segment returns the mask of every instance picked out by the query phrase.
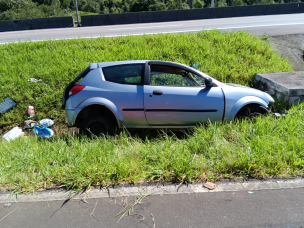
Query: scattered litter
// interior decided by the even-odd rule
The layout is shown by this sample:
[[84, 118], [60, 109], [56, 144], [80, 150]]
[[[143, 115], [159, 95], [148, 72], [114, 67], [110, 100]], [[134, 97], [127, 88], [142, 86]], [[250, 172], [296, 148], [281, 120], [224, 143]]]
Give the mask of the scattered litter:
[[42, 81], [42, 79], [30, 78], [29, 77], [28, 82], [32, 82], [30, 83], [34, 82], [38, 82]]
[[51, 127], [54, 123], [54, 121], [50, 119], [43, 119], [39, 121], [40, 122], [38, 123], [44, 127]]
[[298, 110], [301, 110], [299, 109], [293, 112], [288, 112], [290, 113], [286, 112], [285, 112], [281, 110], [276, 110], [272, 113], [277, 117], [280, 117], [285, 116], [296, 113]]
[[10, 98], [6, 98], [5, 97], [4, 102], [0, 103], [0, 113], [3, 113], [9, 110], [15, 106], [16, 106], [16, 103], [12, 100]]
[[31, 120], [27, 120], [25, 121], [24, 122], [24, 128], [33, 128], [35, 124], [36, 125], [39, 124], [35, 121]]
[[255, 192], [249, 191], [248, 190], [248, 194], [253, 194]]
[[24, 136], [24, 131], [23, 133], [22, 129], [17, 126], [18, 127], [15, 127], [5, 134], [4, 133], [3, 138], [7, 140], [8, 141], [13, 140], [19, 137]]
[[216, 185], [213, 183], [211, 182], [207, 182], [202, 186], [209, 189], [210, 190], [212, 190], [216, 188]]
[[34, 129], [35, 135], [36, 133], [39, 137], [48, 138], [52, 137], [54, 134], [53, 130], [50, 129], [46, 127], [41, 127], [37, 125], [34, 125]]
[[28, 111], [28, 118], [30, 118], [34, 117], [35, 113], [34, 110], [34, 106], [28, 106], [27, 113]]

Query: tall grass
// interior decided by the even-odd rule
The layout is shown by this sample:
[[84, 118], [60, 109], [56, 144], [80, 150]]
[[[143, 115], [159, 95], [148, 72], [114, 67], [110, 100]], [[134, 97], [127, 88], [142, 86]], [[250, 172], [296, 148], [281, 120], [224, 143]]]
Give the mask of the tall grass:
[[303, 109], [286, 117], [278, 118], [271, 116], [261, 117], [251, 120], [245, 120], [239, 123], [211, 124], [207, 126], [202, 126], [197, 128], [185, 138], [180, 138], [163, 134], [161, 138], [152, 140], [129, 137], [126, 133], [110, 138], [79, 138], [69, 135], [53, 138], [48, 140], [40, 139], [34, 137], [22, 138], [10, 142], [2, 141], [0, 149], [0, 187], [14, 189], [18, 191], [28, 191], [53, 186], [59, 186], [69, 189], [79, 189], [95, 185], [102, 185], [106, 186], [112, 183], [120, 183], [124, 182], [133, 183], [140, 181], [170, 181], [181, 182], [205, 179], [211, 179], [243, 177], [263, 178], [276, 176], [285, 177], [304, 176], [304, 104], [293, 108]]
[[[70, 135], [57, 136], [47, 140], [32, 137], [22, 138], [9, 142], [4, 140], [0, 141], [0, 188], [7, 188], [19, 191], [31, 191], [52, 186], [59, 186], [69, 189], [80, 189], [95, 185], [105, 185], [124, 182], [133, 183], [140, 181], [170, 181], [181, 182], [208, 179], [250, 177], [265, 177], [280, 176], [286, 177], [303, 176], [304, 160], [304, 111], [301, 110], [292, 115], [281, 118], [270, 116], [234, 123], [213, 124], [199, 127], [182, 138], [165, 134], [154, 140], [131, 137], [126, 133], [110, 138], [83, 138]], [[0, 134], [16, 125], [23, 126], [23, 121], [27, 118], [26, 111], [27, 105], [35, 105], [36, 120], [46, 117], [55, 119], [55, 129], [64, 125], [64, 111], [60, 109], [63, 90], [66, 84], [92, 62], [145, 59], [154, 60], [178, 61], [189, 65], [196, 62], [200, 63], [200, 70], [222, 81], [251, 86], [254, 72], [269, 72], [290, 71], [291, 67], [286, 60], [282, 60], [273, 50], [270, 45], [259, 38], [243, 32], [223, 33], [216, 31], [188, 34], [132, 36], [126, 37], [34, 42], [0, 45], [0, 101], [9, 96], [18, 103], [17, 107], [0, 116]], [[29, 78], [42, 79], [42, 82], [34, 83], [27, 82]], [[299, 105], [293, 109], [304, 107]]]
[[[244, 32], [222, 33], [218, 31], [206, 31], [201, 33], [133, 36], [112, 38], [81, 39], [19, 43], [13, 43], [0, 46], [0, 101], [2, 102], [5, 97], [9, 97], [16, 101], [18, 106], [9, 112], [0, 116], [0, 134], [16, 125], [22, 126], [26, 117], [26, 109], [30, 104], [35, 106], [37, 120], [47, 117], [55, 119], [56, 124], [64, 123], [64, 112], [60, 109], [63, 90], [66, 84], [73, 79], [92, 62], [145, 59], [150, 60], [159, 60], [178, 61], [189, 65], [196, 62], [200, 63], [200, 70], [224, 82], [238, 83], [244, 85], [251, 85], [254, 73], [259, 72], [269, 72], [290, 71], [291, 67], [286, 60], [282, 60], [273, 50], [270, 45], [258, 37], [252, 36]], [[43, 79], [38, 83], [28, 83], [29, 78]]]

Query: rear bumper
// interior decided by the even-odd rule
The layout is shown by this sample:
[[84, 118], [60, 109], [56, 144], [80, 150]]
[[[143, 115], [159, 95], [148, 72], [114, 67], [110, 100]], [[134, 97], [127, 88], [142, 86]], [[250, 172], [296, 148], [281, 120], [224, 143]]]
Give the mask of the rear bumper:
[[67, 123], [69, 127], [73, 127], [75, 125], [75, 121], [78, 109], [73, 107], [72, 107], [71, 103], [71, 99], [69, 98], [66, 102], [65, 108], [66, 122]]
[[75, 123], [74, 122], [75, 109], [65, 109], [66, 119], [66, 121], [69, 127], [73, 127]]

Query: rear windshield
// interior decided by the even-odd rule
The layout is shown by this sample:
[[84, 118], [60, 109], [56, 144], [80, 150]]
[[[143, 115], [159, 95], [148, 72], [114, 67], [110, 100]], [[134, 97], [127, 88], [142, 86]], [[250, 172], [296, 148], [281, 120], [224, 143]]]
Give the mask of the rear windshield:
[[144, 69], [145, 65], [143, 64], [130, 64], [126, 65], [120, 65], [102, 68], [103, 72], [106, 81], [122, 84], [142, 85], [143, 84], [144, 76]]

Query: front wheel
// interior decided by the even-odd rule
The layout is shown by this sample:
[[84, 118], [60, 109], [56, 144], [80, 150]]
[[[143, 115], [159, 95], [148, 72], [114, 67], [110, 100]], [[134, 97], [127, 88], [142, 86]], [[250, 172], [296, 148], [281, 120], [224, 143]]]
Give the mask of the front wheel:
[[238, 119], [242, 119], [247, 117], [248, 118], [263, 115], [265, 115], [269, 113], [269, 111], [266, 107], [259, 105], [249, 105], [251, 106], [246, 106], [241, 109], [237, 114], [235, 118]]
[[116, 126], [115, 124], [109, 117], [101, 115], [93, 115], [95, 116], [90, 116], [85, 120], [83, 122], [80, 127], [80, 133], [86, 135], [91, 136], [89, 135], [94, 135], [98, 136], [103, 135], [110, 135], [114, 134]]

